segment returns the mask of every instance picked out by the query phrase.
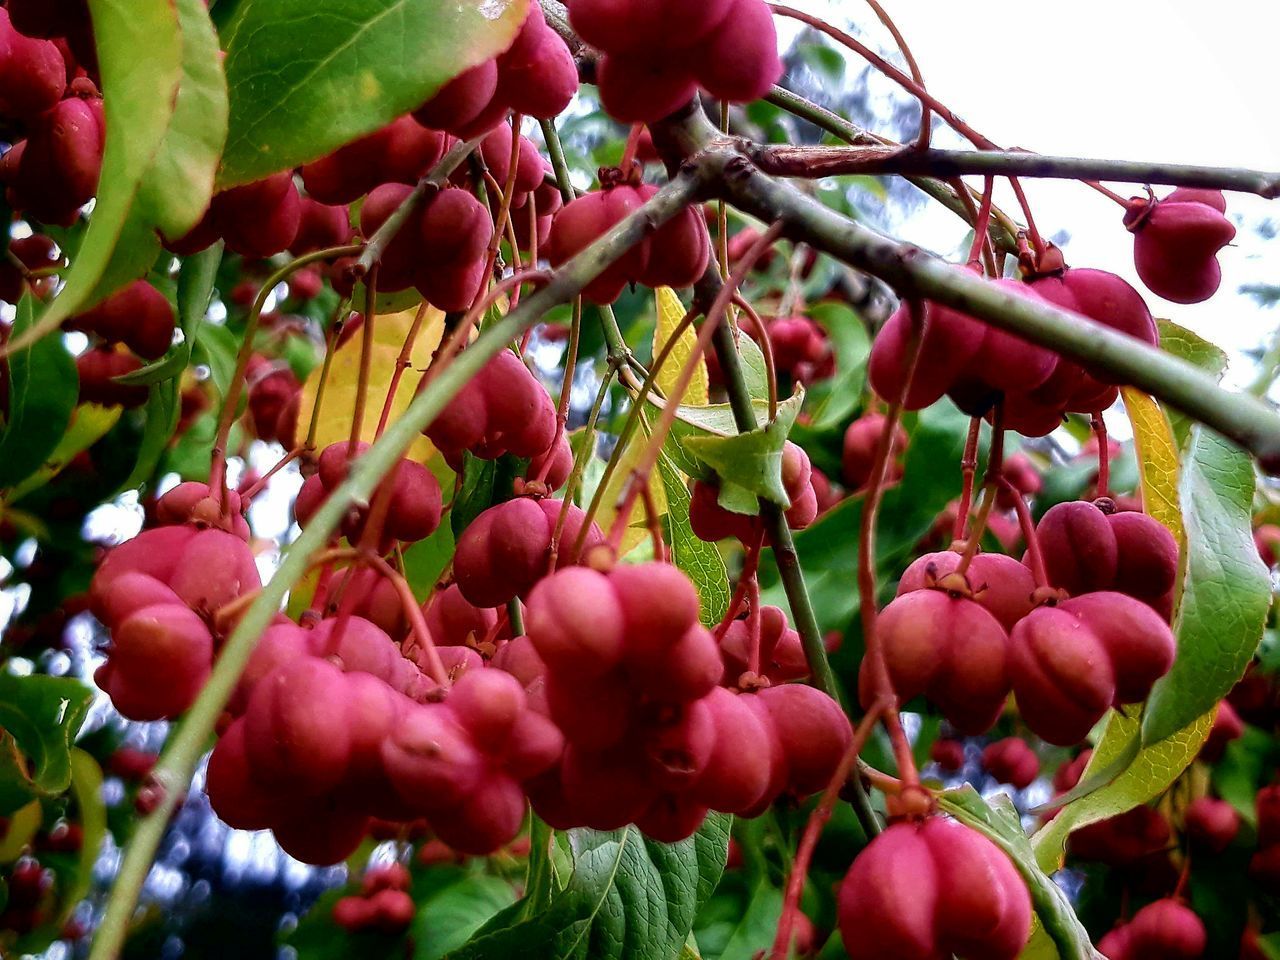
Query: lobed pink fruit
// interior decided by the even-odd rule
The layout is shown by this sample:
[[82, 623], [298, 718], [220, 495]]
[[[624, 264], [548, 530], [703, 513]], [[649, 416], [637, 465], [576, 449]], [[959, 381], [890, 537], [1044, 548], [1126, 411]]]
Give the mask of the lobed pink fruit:
[[930, 759], [943, 770], [950, 773], [957, 772], [963, 768], [965, 761], [965, 750], [962, 742], [952, 739], [938, 739], [930, 746]]
[[302, 205], [290, 171], [284, 171], [259, 181], [230, 189], [215, 196], [210, 207], [211, 223], [226, 242], [228, 249], [247, 258], [266, 258], [287, 249], [294, 241], [301, 225]]
[[778, 42], [771, 9], [762, 0], [733, 0], [731, 7], [718, 28], [712, 33], [697, 62], [699, 83], [717, 99], [733, 102], [749, 102], [763, 97], [781, 77], [784, 69], [778, 54]]
[[563, 39], [547, 24], [541, 6], [531, 5], [525, 20], [511, 47], [496, 60], [498, 73], [496, 97], [517, 113], [549, 120], [560, 114], [569, 104], [578, 88], [578, 71], [572, 55]]
[[[516, 596], [525, 596], [547, 573], [552, 539], [562, 506], [560, 501], [519, 498], [488, 509], [473, 521], [459, 539], [453, 565], [457, 584], [465, 599], [479, 607], [497, 607]], [[561, 565], [576, 563], [575, 545], [586, 514], [571, 503], [560, 541], [559, 556]], [[602, 542], [603, 536], [593, 522], [584, 544], [585, 550]]]
[[14, 28], [7, 10], [0, 13], [0, 114], [14, 118], [30, 118], [53, 108], [61, 99], [67, 84], [67, 65], [58, 47], [47, 39], [39, 39], [25, 35]]
[[834, 773], [852, 739], [852, 730], [847, 717], [833, 699], [815, 688], [800, 684], [786, 684], [763, 689], [757, 696], [768, 712], [778, 733], [788, 770], [787, 789], [796, 796], [806, 796], [824, 789]]
[[498, 82], [498, 68], [496, 60], [490, 59], [466, 71], [453, 79], [413, 113], [413, 117], [423, 126], [460, 135], [460, 131], [481, 116], [494, 98]]
[[676, 0], [663, 0], [642, 4], [629, 4], [611, 0], [573, 0], [568, 4], [571, 25], [582, 39], [593, 46], [608, 52], [640, 52], [669, 45], [671, 36], [690, 42], [703, 39], [723, 23], [733, 7], [733, 0], [712, 0], [699, 4], [680, 3]]
[[[732, 512], [718, 505], [719, 483], [714, 480], [695, 480], [691, 496], [690, 524], [696, 536], [705, 541], [712, 542], [732, 537], [753, 545], [764, 533], [764, 521], [759, 514], [748, 515]], [[789, 526], [796, 531], [808, 527], [817, 518], [817, 498], [812, 485], [812, 468], [807, 454], [797, 445], [788, 440], [783, 447], [781, 468], [783, 487], [791, 501], [784, 514]], [[764, 545], [771, 545], [771, 539], [765, 534]]]
[[[974, 600], [995, 617], [1007, 631], [1032, 610], [1035, 581], [1028, 567], [1005, 554], [981, 553], [973, 557], [966, 572], [965, 581]], [[907, 568], [899, 582], [897, 595], [901, 596], [912, 591], [946, 584], [945, 578], [958, 567], [962, 555], [953, 551], [942, 551], [921, 556]]]
[[141, 370], [142, 364], [135, 358], [105, 345], [87, 350], [76, 358], [76, 365], [79, 378], [79, 402], [131, 408], [141, 406], [147, 402], [149, 393], [146, 385], [132, 385], [118, 382], [116, 378]]
[[[978, 734], [990, 728], [1001, 713], [1010, 688], [1011, 640], [1001, 625], [979, 602], [929, 589], [902, 594], [884, 608], [876, 624], [886, 667], [895, 691], [903, 701], [922, 694], [937, 705], [949, 722], [964, 734]], [[869, 705], [871, 663], [864, 658], [860, 686], [865, 707]]]
[[[785, 612], [776, 606], [765, 605], [759, 611], [759, 673], [774, 683], [782, 683], [806, 678], [809, 674], [809, 666], [798, 632], [789, 626]], [[726, 681], [733, 685], [749, 667], [748, 656], [751, 640], [751, 625], [749, 620], [734, 620], [725, 631], [720, 642], [726, 670]]]
[[740, 814], [752, 809], [768, 792], [772, 781], [771, 730], [766, 728], [765, 714], [752, 710], [746, 701], [752, 695], [733, 693], [723, 688], [716, 688], [705, 698], [706, 709], [710, 712], [715, 733], [713, 748], [693, 789], [695, 798], [708, 808], [731, 813]]
[[[844, 435], [841, 479], [852, 492], [864, 488], [870, 479], [876, 452], [885, 424], [885, 415], [877, 413], [863, 415], [851, 422]], [[895, 428], [891, 439], [890, 456], [886, 477], [887, 482], [894, 482], [902, 476], [902, 456], [908, 441], [906, 432], [899, 423]]]
[[451, 584], [435, 594], [424, 609], [425, 621], [434, 643], [441, 645], [473, 646], [491, 637], [498, 620], [498, 615], [493, 609], [475, 607], [462, 594], [457, 584]]
[[[553, 268], [561, 266], [643, 204], [642, 194], [635, 187], [623, 185], [585, 194], [566, 205], [555, 214], [545, 252]], [[584, 288], [581, 294], [590, 302], [602, 305], [615, 302], [629, 282], [636, 282], [646, 271], [650, 245], [641, 241]], [[599, 80], [604, 84], [604, 74]]]
[[547, 452], [554, 442], [557, 430], [556, 411], [548, 393], [515, 354], [504, 350], [495, 355], [454, 398], [424, 432], [452, 463], [459, 464], [462, 451], [466, 450], [483, 459], [495, 459], [507, 453], [520, 457], [536, 457]]
[[1219, 251], [1234, 239], [1236, 229], [1225, 216], [1226, 202], [1221, 191], [1179, 188], [1157, 202], [1138, 197], [1130, 201], [1124, 224], [1134, 235], [1135, 265], [1140, 278], [1156, 294], [1174, 302], [1188, 304], [1208, 300], [1221, 284], [1221, 268], [1216, 258]]
[[1241, 820], [1240, 815], [1230, 803], [1224, 800], [1206, 796], [1198, 798], [1188, 805], [1184, 815], [1185, 832], [1192, 843], [1213, 853], [1221, 853], [1235, 838], [1239, 831]]
[[89, 310], [67, 321], [66, 328], [95, 334], [108, 343], [125, 343], [137, 354], [145, 359], [154, 360], [163, 355], [172, 343], [175, 327], [174, 313], [167, 298], [151, 284], [139, 279]]
[[1069, 839], [1069, 851], [1077, 858], [1116, 866], [1132, 864], [1153, 853], [1163, 849], [1170, 841], [1171, 831], [1168, 821], [1158, 811], [1146, 806], [1138, 806], [1125, 813], [1093, 823], [1072, 832]]
[[1040, 761], [1034, 750], [1022, 738], [1010, 737], [989, 744], [983, 751], [982, 756], [983, 767], [991, 777], [998, 782], [1007, 784], [1020, 790], [1025, 789], [1035, 781], [1040, 771]]
[[302, 197], [300, 201], [299, 227], [288, 249], [296, 256], [349, 243], [353, 235], [347, 207], [343, 205], [329, 205], [309, 197]]
[[70, 96], [31, 122], [26, 142], [15, 145], [5, 159], [16, 167], [10, 181], [10, 200], [15, 209], [29, 213], [42, 222], [66, 226], [74, 223], [80, 208], [95, 196], [102, 164], [105, 130], [101, 98]]
[[1203, 923], [1195, 913], [1176, 899], [1166, 898], [1149, 904], [1138, 911], [1126, 927], [1127, 937], [1126, 956], [1131, 960], [1195, 960], [1203, 955], [1207, 945], [1207, 934]]
[[906, 303], [899, 307], [876, 336], [870, 357], [868, 371], [870, 382], [877, 394], [891, 400], [903, 397], [905, 410], [916, 410], [929, 406], [941, 398], [976, 356], [982, 345], [986, 330], [981, 321], [939, 304], [927, 303], [925, 307], [925, 322], [915, 374], [904, 397], [910, 345], [912, 341], [912, 319]]
[[1124, 594], [1112, 592], [1095, 592], [1072, 598], [1059, 605], [1059, 610], [1075, 617], [1096, 636], [1106, 650], [1112, 666], [1116, 689], [1113, 703], [1117, 705], [1145, 700], [1153, 684], [1171, 668], [1176, 650], [1176, 641], [1167, 623], [1148, 606]]
[[[644, 241], [648, 249], [644, 270], [634, 279], [641, 284], [654, 288], [663, 287], [682, 288], [691, 286], [701, 278], [709, 263], [711, 246], [704, 219], [696, 207], [688, 207], [660, 227]], [[644, 201], [651, 199], [658, 189], [650, 185], [643, 185], [639, 190], [639, 197]]]
[[529, 595], [526, 628], [541, 659], [556, 673], [585, 678], [597, 677], [609, 671], [622, 660], [629, 633], [624, 607], [608, 576], [586, 568], [567, 568], [541, 581]]
[[1108, 517], [1093, 504], [1082, 500], [1053, 505], [1042, 517], [1036, 529], [1050, 583], [1073, 595], [1110, 588], [1115, 581], [1119, 566], [1119, 551]]
[[1026, 886], [1005, 853], [981, 835], [952, 821], [934, 817], [919, 823], [895, 823], [873, 840], [854, 861], [840, 888], [837, 911], [845, 946], [852, 960], [877, 960], [889, 957], [941, 960], [954, 954], [997, 960], [1012, 960], [1019, 955], [1031, 930], [1031, 902]]
[[1229, 743], [1241, 737], [1244, 732], [1244, 724], [1236, 710], [1229, 701], [1223, 700], [1218, 704], [1218, 708], [1208, 736], [1200, 751], [1199, 758], [1208, 763], [1215, 763], [1222, 758]]

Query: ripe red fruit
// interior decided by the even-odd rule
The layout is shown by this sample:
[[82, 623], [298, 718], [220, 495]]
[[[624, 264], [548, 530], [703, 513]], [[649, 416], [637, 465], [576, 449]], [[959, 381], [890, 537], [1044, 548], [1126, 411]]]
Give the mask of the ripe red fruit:
[[464, 449], [483, 459], [496, 459], [506, 453], [519, 457], [535, 458], [550, 449], [556, 434], [556, 409], [547, 391], [513, 352], [504, 350], [495, 355], [463, 388], [424, 432], [453, 465], [459, 466]]
[[733, 6], [733, 0], [711, 0], [698, 4], [681, 3], [676, 0], [664, 0], [643, 4], [627, 4], [612, 0], [572, 0], [568, 5], [571, 24], [580, 37], [593, 46], [609, 52], [638, 52], [667, 45], [673, 36], [689, 42], [701, 40], [722, 24]]
[[342, 205], [327, 205], [309, 197], [301, 197], [299, 227], [288, 250], [296, 256], [349, 243], [353, 233], [347, 207]]
[[214, 197], [209, 213], [214, 227], [224, 239], [229, 249], [248, 258], [266, 258], [287, 249], [294, 241], [300, 228], [302, 212], [301, 199], [294, 184], [291, 171], [284, 171], [262, 180], [225, 191]]
[[767, 710], [779, 737], [787, 770], [786, 789], [801, 797], [824, 790], [852, 741], [852, 730], [847, 717], [836, 702], [817, 689], [801, 684], [784, 684], [763, 689], [755, 696]]
[[1175, 899], [1167, 898], [1153, 902], [1139, 910], [1125, 928], [1127, 935], [1126, 960], [1194, 960], [1202, 956], [1207, 945], [1207, 934], [1203, 923], [1193, 911]]
[[22, 118], [32, 117], [52, 108], [58, 103], [66, 87], [67, 77], [66, 63], [56, 45], [48, 40], [33, 38], [18, 32], [10, 21], [10, 13], [0, 10], [0, 113], [7, 117]]
[[[885, 416], [879, 413], [869, 413], [855, 419], [846, 430], [843, 441], [842, 470], [841, 479], [852, 492], [862, 489], [869, 481], [877, 448], [884, 428]], [[890, 458], [886, 474], [886, 482], [894, 482], [902, 476], [901, 459], [907, 445], [908, 436], [899, 423], [895, 428], [891, 443]]]
[[982, 756], [983, 767], [991, 777], [998, 782], [1007, 784], [1021, 790], [1027, 788], [1039, 776], [1040, 762], [1034, 750], [1022, 739], [1015, 737], [1009, 737], [990, 744], [984, 749]]
[[28, 213], [43, 222], [65, 226], [74, 223], [80, 208], [95, 195], [102, 162], [105, 132], [101, 97], [82, 98], [73, 96], [62, 100], [51, 110], [32, 121], [25, 144], [16, 144], [5, 159], [16, 165], [10, 184], [10, 200], [15, 209]]
[[424, 610], [426, 624], [434, 643], [438, 645], [448, 645], [473, 646], [489, 638], [498, 621], [498, 614], [492, 609], [476, 607], [466, 600], [456, 583], [449, 585], [436, 593]]
[[772, 12], [767, 4], [758, 0], [734, 0], [719, 27], [712, 32], [697, 62], [699, 83], [717, 99], [733, 102], [749, 102], [763, 97], [780, 78], [784, 69], [778, 54], [778, 43]]
[[[498, 85], [498, 68], [495, 60], [489, 59], [457, 76], [414, 112], [413, 117], [423, 126], [460, 135], [462, 130], [479, 118], [493, 99]], [[494, 125], [500, 119], [495, 118]]]
[[[801, 315], [775, 318], [768, 325], [768, 334], [772, 350], [775, 369], [792, 381], [810, 384], [830, 376], [835, 372], [835, 362], [832, 346], [823, 328], [810, 318]], [[750, 334], [755, 338], [755, 331], [753, 327]]]
[[467, 190], [447, 189], [438, 193], [427, 205], [422, 214], [419, 253], [421, 265], [415, 279], [416, 286], [426, 299], [441, 310], [462, 312], [471, 306], [483, 286], [486, 250], [493, 235], [493, 225], [483, 204]]
[[1078, 784], [1092, 756], [1092, 748], [1086, 748], [1071, 759], [1061, 764], [1054, 774], [1053, 779], [1053, 787], [1057, 793], [1064, 793], [1073, 788]]
[[1221, 853], [1237, 835], [1241, 821], [1240, 816], [1228, 801], [1205, 796], [1198, 798], [1188, 805], [1185, 814], [1185, 828], [1187, 835], [1192, 842], [1214, 853]]
[[407, 114], [377, 131], [351, 143], [324, 157], [300, 168], [303, 182], [309, 195], [324, 204], [341, 205], [353, 202], [380, 184], [392, 182], [412, 185], [439, 160], [445, 149], [445, 138], [437, 131], [427, 130]]
[[198, 616], [181, 604], [170, 603], [145, 607], [130, 615], [112, 628], [112, 645], [108, 662], [96, 674], [97, 681], [111, 697], [122, 714], [134, 720], [154, 720], [176, 716], [192, 704], [210, 673], [213, 656], [213, 641], [208, 629]]
[[750, 708], [746, 701], [750, 694], [735, 694], [723, 688], [715, 688], [705, 700], [715, 731], [715, 742], [702, 773], [693, 788], [694, 796], [708, 808], [741, 815], [751, 809], [766, 795], [772, 780], [772, 731], [766, 728], [763, 714]]
[[[758, 672], [775, 684], [806, 678], [809, 673], [809, 667], [799, 634], [788, 623], [786, 613], [776, 606], [766, 605], [760, 609], [759, 667]], [[721, 637], [721, 651], [725, 661], [726, 681], [732, 684], [749, 668], [748, 656], [751, 640], [751, 629], [749, 620], [734, 620]]]
[[627, 624], [622, 606], [608, 576], [586, 568], [571, 568], [563, 570], [539, 583], [530, 596], [527, 623], [528, 632], [541, 659], [558, 674], [570, 674], [584, 678], [597, 677], [609, 671], [622, 660], [627, 638]]
[[[899, 596], [882, 611], [876, 627], [889, 676], [895, 691], [903, 701], [922, 694], [938, 706], [950, 723], [965, 734], [978, 734], [992, 727], [1002, 710], [1010, 688], [1010, 638], [998, 621], [976, 601], [926, 588]], [[860, 684], [864, 706], [870, 707], [870, 663], [864, 659]]]
[[1081, 859], [1099, 862], [1115, 866], [1131, 864], [1167, 846], [1171, 836], [1170, 824], [1158, 811], [1146, 806], [1138, 806], [1127, 812], [1083, 827], [1072, 832], [1069, 839], [1069, 848], [1072, 855]]
[[137, 280], [89, 310], [67, 321], [66, 328], [95, 334], [108, 343], [125, 343], [137, 354], [145, 359], [154, 360], [163, 355], [172, 343], [175, 327], [174, 314], [167, 298], [146, 280]]
[[265, 442], [279, 442], [289, 450], [294, 446], [297, 417], [302, 385], [290, 368], [265, 366], [264, 371], [251, 379], [248, 395], [248, 408], [257, 437]]
[[957, 772], [963, 768], [965, 760], [965, 753], [964, 746], [960, 741], [951, 739], [938, 739], [930, 746], [930, 759], [943, 770], [950, 773]]
[[[546, 255], [552, 266], [558, 268], [642, 205], [641, 194], [634, 187], [623, 185], [588, 193], [575, 199], [556, 213], [547, 242]], [[615, 302], [629, 282], [634, 282], [645, 271], [649, 246], [643, 242], [636, 245], [583, 289], [582, 295], [592, 303], [603, 305]]]
[[547, 25], [541, 6], [531, 3], [525, 22], [511, 47], [497, 59], [497, 75], [496, 96], [514, 111], [524, 115], [547, 119], [557, 116], [568, 106], [578, 88], [578, 72], [573, 57], [563, 39]]
[[963, 555], [953, 551], [941, 551], [924, 555], [912, 563], [903, 574], [897, 589], [898, 596], [926, 588], [954, 589], [958, 586], [966, 586], [972, 599], [993, 615], [1007, 631], [1033, 609], [1034, 578], [1027, 566], [1004, 554], [983, 553], [973, 556], [966, 572], [963, 585], [956, 584], [949, 577], [954, 574]]
[[1225, 216], [1226, 202], [1221, 190], [1178, 188], [1159, 201], [1143, 198], [1132, 198], [1125, 215], [1125, 225], [1134, 235], [1135, 265], [1140, 278], [1156, 294], [1177, 303], [1196, 303], [1209, 299], [1221, 284], [1221, 268], [1215, 256], [1235, 237], [1235, 228]]
[[144, 385], [130, 385], [117, 382], [114, 378], [131, 373], [141, 368], [141, 362], [131, 355], [117, 351], [108, 346], [99, 346], [86, 351], [77, 357], [76, 364], [80, 382], [79, 399], [81, 403], [94, 403], [110, 406], [136, 407], [145, 404], [148, 398], [148, 388]]
[[845, 946], [852, 960], [880, 960], [887, 957], [939, 960], [954, 954], [994, 960], [1012, 960], [1019, 954], [1030, 933], [1031, 905], [1025, 884], [1004, 852], [978, 833], [949, 820], [934, 817], [919, 823], [900, 823], [889, 826], [854, 861], [839, 890], [838, 915]]
[[[523, 596], [547, 574], [551, 542], [562, 505], [559, 500], [518, 498], [488, 509], [475, 519], [459, 539], [454, 564], [457, 585], [466, 599], [479, 607], [497, 607], [516, 596]], [[586, 516], [576, 505], [570, 505], [559, 545], [559, 561], [562, 565], [576, 563], [575, 545]], [[584, 544], [585, 550], [603, 542], [603, 536], [593, 522]]]
[[[981, 322], [967, 315], [938, 304], [926, 303], [925, 324], [915, 373], [904, 399], [905, 410], [916, 410], [931, 405], [943, 396], [980, 350], [986, 330]], [[903, 396], [912, 334], [912, 321], [908, 305], [903, 303], [876, 336], [870, 357], [868, 370], [870, 382], [876, 393], [882, 397], [893, 399]]]

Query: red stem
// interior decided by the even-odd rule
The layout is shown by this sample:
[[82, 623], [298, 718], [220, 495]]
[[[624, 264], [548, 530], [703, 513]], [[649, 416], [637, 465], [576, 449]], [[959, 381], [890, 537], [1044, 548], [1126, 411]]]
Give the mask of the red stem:
[[966, 535], [968, 516], [972, 503], [972, 496], [977, 464], [977, 456], [982, 418], [972, 417], [961, 464], [963, 484], [953, 530], [953, 541], [962, 541]]
[[1026, 542], [1032, 571], [1038, 588], [1050, 586], [1044, 561], [1043, 551], [1039, 542], [1034, 521], [1024, 497], [1010, 481], [1002, 476], [999, 480], [1000, 486], [1011, 494], [1015, 503], [1015, 509], [1021, 531]]
[[1109, 488], [1109, 464], [1110, 456], [1108, 434], [1101, 412], [1095, 412], [1091, 419], [1091, 427], [1095, 435], [1098, 448], [1098, 473], [1096, 485], [1096, 497], [1110, 497]]

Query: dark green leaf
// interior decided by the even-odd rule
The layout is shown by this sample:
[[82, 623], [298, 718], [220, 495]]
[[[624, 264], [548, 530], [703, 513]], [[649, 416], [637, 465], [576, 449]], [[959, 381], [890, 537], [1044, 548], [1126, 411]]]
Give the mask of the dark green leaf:
[[193, 347], [193, 357], [197, 362], [208, 366], [213, 383], [220, 397], [225, 397], [234, 375], [240, 343], [236, 336], [225, 326], [205, 322], [200, 327], [199, 335]]
[[230, 131], [219, 182], [223, 188], [253, 181], [318, 158], [418, 107], [449, 80], [507, 48], [525, 17], [527, 0], [488, 0], [484, 3], [457, 3], [446, 0], [346, 0], [339, 4], [316, 3], [312, 0], [242, 0], [226, 38], [226, 72], [230, 97]]
[[1256, 483], [1253, 463], [1243, 451], [1207, 430], [1198, 426], [1191, 433], [1180, 480], [1181, 503], [1186, 532], [1187, 554], [1181, 600], [1175, 622], [1179, 650], [1173, 668], [1153, 689], [1143, 718], [1143, 743], [1153, 744], [1180, 730], [1208, 711], [1231, 689], [1250, 661], [1260, 641], [1271, 598], [1269, 573], [1259, 558], [1252, 539], [1251, 514]]
[[713, 813], [693, 837], [675, 844], [662, 844], [646, 839], [634, 826], [608, 833], [585, 830], [568, 831], [574, 859], [574, 870], [565, 888], [555, 896], [547, 910], [522, 921], [519, 903], [498, 915], [465, 946], [447, 956], [454, 960], [506, 960], [515, 956], [525, 960], [662, 960], [677, 958], [689, 935], [697, 911], [717, 884], [727, 856], [729, 817]]
[[751, 960], [770, 948], [775, 938], [784, 900], [783, 892], [762, 879], [756, 886], [751, 898], [717, 960]]
[[[9, 356], [9, 418], [0, 437], [0, 488], [13, 486], [39, 469], [56, 449], [68, 427], [78, 398], [79, 386], [75, 361], [64, 345], [60, 335], [55, 334], [41, 339]], [[11, 336], [16, 337], [32, 327], [33, 307], [29, 292], [19, 303]]]
[[0, 816], [8, 815], [34, 799], [58, 796], [67, 790], [72, 780], [71, 746], [92, 701], [93, 691], [76, 680], [39, 675], [20, 677], [0, 672], [0, 768]]
[[468, 452], [464, 454], [463, 482], [450, 511], [450, 524], [456, 540], [480, 514], [494, 503], [494, 493], [497, 481], [497, 461], [481, 459]]
[[464, 877], [440, 890], [420, 903], [410, 932], [414, 945], [413, 960], [435, 960], [464, 945], [473, 933], [500, 911], [515, 902], [515, 893], [510, 884], [494, 876], [478, 874]]
[[150, 386], [148, 401], [144, 409], [145, 423], [142, 440], [136, 464], [121, 489], [129, 489], [139, 486], [152, 477], [177, 427], [181, 411], [180, 386], [175, 378]]
[[815, 404], [811, 396], [813, 429], [820, 431], [842, 426], [850, 419], [861, 404], [871, 343], [866, 327], [854, 311], [846, 305], [837, 302], [827, 301], [810, 307], [809, 315], [823, 326], [830, 336], [836, 357], [836, 376], [814, 387], [814, 392], [821, 388], [822, 392]]

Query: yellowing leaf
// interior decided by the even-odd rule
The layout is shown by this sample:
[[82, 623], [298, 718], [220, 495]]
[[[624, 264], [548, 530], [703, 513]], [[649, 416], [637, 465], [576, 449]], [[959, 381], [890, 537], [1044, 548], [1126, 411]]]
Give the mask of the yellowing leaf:
[[[621, 499], [632, 479], [632, 472], [637, 465], [649, 440], [649, 425], [647, 419], [642, 417], [640, 428], [633, 433], [621, 455], [617, 466], [605, 490], [597, 516], [596, 521], [600, 528], [607, 533], [615, 521]], [[642, 498], [638, 496], [626, 521], [626, 527], [619, 549], [619, 555], [624, 556], [641, 543], [648, 535], [645, 506]], [[664, 485], [657, 470], [651, 472], [648, 483], [652, 501], [659, 516], [666, 514], [668, 507]]]
[[1181, 546], [1186, 541], [1179, 501], [1179, 463], [1178, 450], [1166, 415], [1153, 398], [1133, 388], [1123, 388], [1123, 396], [1126, 409], [1133, 428], [1137, 456], [1140, 466], [1140, 483], [1145, 511], [1166, 526]]
[[[1176, 734], [1139, 751], [1123, 772], [1109, 783], [1069, 804], [1033, 836], [1032, 843], [1040, 869], [1050, 874], [1062, 866], [1067, 836], [1072, 830], [1124, 812], [1146, 802], [1164, 791], [1196, 757], [1212, 725], [1216, 708]], [[1093, 774], [1105, 769], [1132, 748], [1140, 733], [1141, 720], [1116, 711], [1110, 714], [1099, 742], [1082, 777], [1082, 783]]]
[[[356, 334], [335, 352], [321, 404], [316, 440], [318, 450], [350, 436], [358, 386], [362, 338]], [[416, 308], [397, 313], [375, 316], [370, 383], [362, 431], [362, 440], [372, 441], [397, 361], [416, 314]], [[391, 412], [391, 421], [402, 414], [411, 402], [421, 370], [425, 369], [442, 338], [444, 313], [430, 307], [414, 345], [411, 357], [412, 367], [402, 376]], [[304, 436], [310, 422], [323, 368], [318, 366], [304, 384], [299, 413], [299, 436]], [[414, 443], [406, 455], [425, 462], [435, 450], [424, 436]]]
[[[670, 401], [683, 371], [697, 345], [697, 333], [692, 326], [682, 332], [674, 348], [656, 377], [655, 384]], [[654, 334], [653, 353], [655, 358], [667, 343], [686, 313], [686, 309], [672, 289], [664, 287], [655, 290], [657, 310], [657, 321]], [[688, 389], [681, 398], [676, 399], [677, 403], [696, 406], [706, 406], [709, 402], [709, 381], [704, 359], [699, 359]]]

